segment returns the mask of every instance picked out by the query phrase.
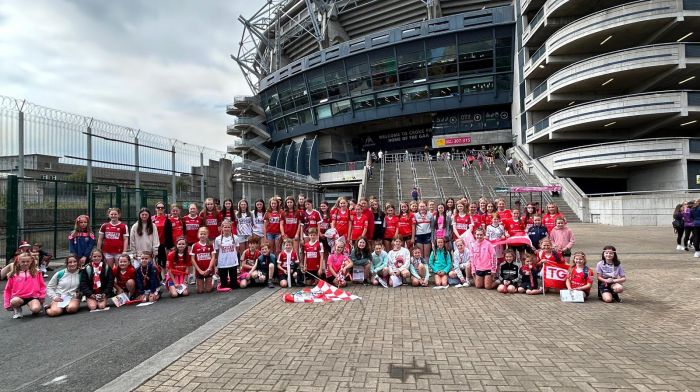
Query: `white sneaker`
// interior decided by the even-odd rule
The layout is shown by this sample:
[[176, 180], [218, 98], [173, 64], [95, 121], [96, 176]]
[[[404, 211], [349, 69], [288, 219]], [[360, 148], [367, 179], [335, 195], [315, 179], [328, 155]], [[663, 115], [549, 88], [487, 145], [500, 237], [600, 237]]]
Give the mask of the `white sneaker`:
[[680, 250], [680, 251], [684, 250], [684, 247], [681, 245], [677, 245], [676, 250]]
[[694, 254], [695, 259], [696, 258], [700, 258], [700, 251], [696, 251]]
[[14, 310], [13, 319], [19, 319], [23, 318], [23, 315], [21, 310], [16, 310], [16, 309]]

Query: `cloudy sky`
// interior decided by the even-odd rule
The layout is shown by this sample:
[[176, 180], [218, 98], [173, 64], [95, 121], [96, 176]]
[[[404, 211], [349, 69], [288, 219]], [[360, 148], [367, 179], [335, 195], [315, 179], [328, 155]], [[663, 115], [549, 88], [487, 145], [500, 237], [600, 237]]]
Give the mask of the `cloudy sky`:
[[251, 16], [265, 0], [234, 1], [214, 0], [199, 1], [139, 0], [100, 1], [84, 0], [3, 0], [0, 9], [0, 94], [28, 100], [37, 104], [84, 115], [162, 135], [222, 150], [234, 139], [225, 133], [226, 126], [233, 118], [225, 114], [225, 105], [232, 102], [235, 95], [245, 95], [250, 93], [240, 70], [228, 55], [236, 53], [242, 30], [238, 15]]

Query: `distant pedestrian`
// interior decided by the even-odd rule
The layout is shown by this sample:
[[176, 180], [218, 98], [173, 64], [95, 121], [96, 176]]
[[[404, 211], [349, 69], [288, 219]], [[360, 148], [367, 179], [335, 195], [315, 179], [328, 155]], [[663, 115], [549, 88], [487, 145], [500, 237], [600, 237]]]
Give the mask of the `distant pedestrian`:
[[413, 189], [411, 193], [411, 196], [414, 201], [418, 201], [419, 197], [419, 193], [417, 187], [413, 187]]

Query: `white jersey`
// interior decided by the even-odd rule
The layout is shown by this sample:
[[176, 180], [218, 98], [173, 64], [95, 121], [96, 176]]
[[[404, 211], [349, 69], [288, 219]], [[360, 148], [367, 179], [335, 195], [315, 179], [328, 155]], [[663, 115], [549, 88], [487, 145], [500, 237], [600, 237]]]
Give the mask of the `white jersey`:
[[220, 268], [224, 268], [237, 267], [239, 263], [236, 247], [236, 243], [233, 237], [234, 236], [224, 237], [220, 235], [215, 240], [214, 244], [214, 248], [218, 256], [218, 260], [217, 265]]

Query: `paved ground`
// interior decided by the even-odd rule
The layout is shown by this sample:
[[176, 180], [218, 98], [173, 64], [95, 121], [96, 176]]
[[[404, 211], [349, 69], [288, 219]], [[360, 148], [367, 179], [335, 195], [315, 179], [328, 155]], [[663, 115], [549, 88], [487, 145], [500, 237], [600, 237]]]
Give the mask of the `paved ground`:
[[700, 277], [700, 260], [685, 252], [676, 252], [670, 228], [665, 231], [656, 227], [626, 228], [573, 224], [579, 247], [589, 254], [591, 266], [598, 260], [603, 245], [611, 243], [617, 246], [628, 277], [622, 304], [604, 304], [596, 299], [584, 304], [562, 304], [556, 295], [541, 296], [507, 295], [470, 288], [441, 290], [406, 288], [390, 289], [356, 286], [349, 290], [363, 297], [361, 302], [323, 304], [284, 304], [279, 293], [268, 298], [173, 363], [139, 387], [138, 391], [189, 390], [329, 390], [446, 390], [560, 391], [575, 390], [700, 390], [700, 333], [697, 316], [700, 306], [696, 298]]
[[[85, 306], [78, 314], [55, 318], [26, 316], [20, 320], [12, 320], [10, 312], [4, 312], [0, 318], [0, 349], [4, 358], [0, 363], [0, 391], [20, 390], [25, 391], [91, 391], [96, 389], [127, 371], [233, 306], [255, 293], [257, 288], [229, 292], [198, 295], [176, 299], [164, 298], [154, 305], [143, 307], [129, 306], [102, 312], [90, 313]], [[0, 287], [4, 288], [4, 281]]]

